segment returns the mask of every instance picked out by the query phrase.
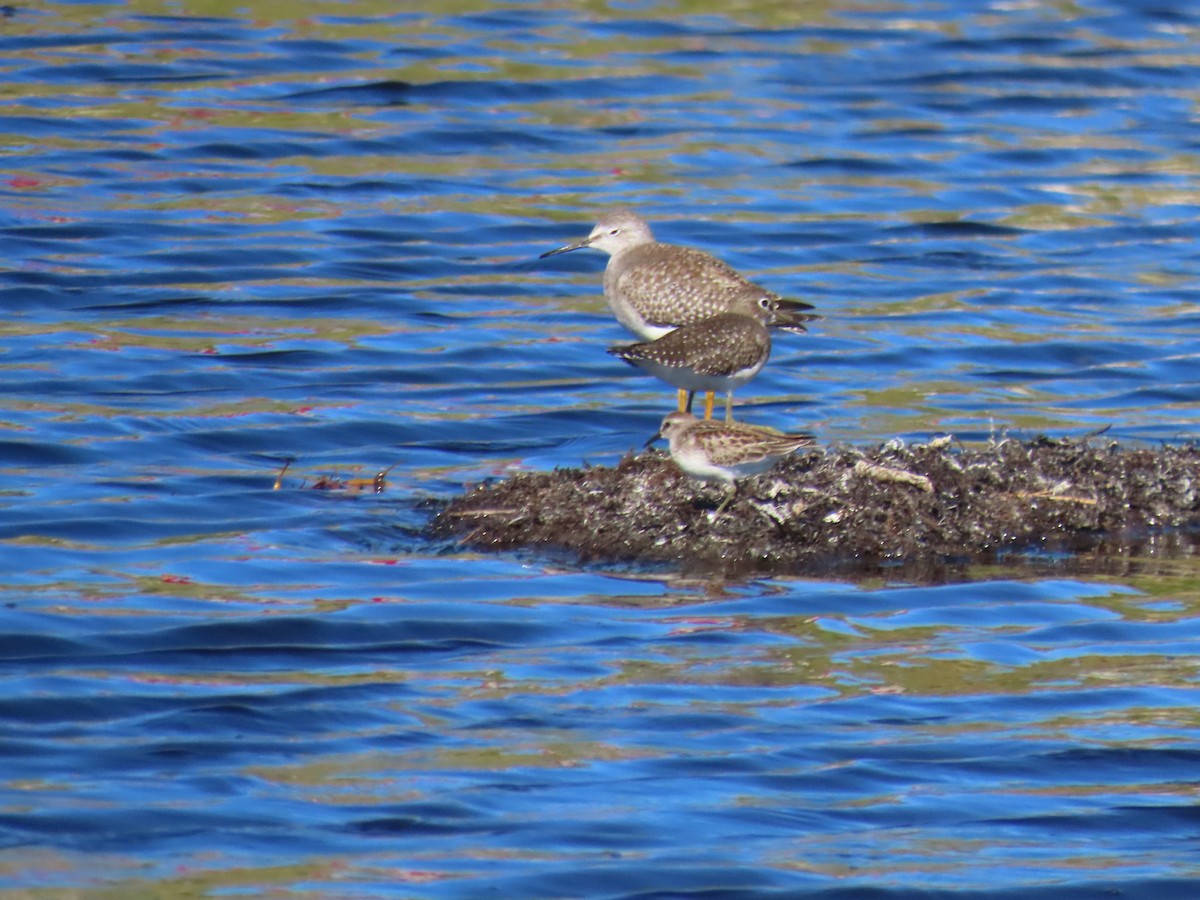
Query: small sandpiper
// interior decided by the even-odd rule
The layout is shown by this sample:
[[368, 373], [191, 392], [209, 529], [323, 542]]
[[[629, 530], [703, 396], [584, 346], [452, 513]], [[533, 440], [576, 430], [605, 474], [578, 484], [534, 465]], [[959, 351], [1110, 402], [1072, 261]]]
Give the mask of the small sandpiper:
[[805, 322], [817, 317], [804, 311], [813, 309], [811, 304], [787, 300], [750, 282], [725, 263], [705, 251], [655, 241], [648, 223], [631, 211], [619, 209], [602, 217], [587, 238], [541, 254], [542, 258], [591, 246], [611, 255], [604, 273], [604, 295], [619, 322], [643, 340], [653, 340], [682, 325], [691, 324], [725, 312], [738, 298], [748, 298], [770, 313], [770, 324], [792, 330], [805, 331]]
[[669, 414], [662, 421], [659, 432], [652, 440], [662, 437], [668, 440], [671, 459], [687, 474], [702, 481], [720, 481], [726, 486], [727, 495], [712, 515], [717, 516], [736, 495], [738, 479], [765, 472], [781, 459], [801, 448], [814, 445], [816, 440], [811, 434], [799, 433], [788, 434], [768, 428], [740, 423], [727, 423], [699, 420], [689, 413], [677, 411]]
[[771, 351], [771, 337], [762, 319], [769, 314], [749, 296], [740, 296], [732, 302], [727, 311], [695, 323], [680, 326], [655, 340], [609, 348], [608, 352], [678, 388], [679, 411], [690, 412], [695, 391], [706, 392], [704, 420], [712, 419], [715, 391], [726, 392], [725, 422], [732, 422], [733, 391], [753, 379], [767, 362]]

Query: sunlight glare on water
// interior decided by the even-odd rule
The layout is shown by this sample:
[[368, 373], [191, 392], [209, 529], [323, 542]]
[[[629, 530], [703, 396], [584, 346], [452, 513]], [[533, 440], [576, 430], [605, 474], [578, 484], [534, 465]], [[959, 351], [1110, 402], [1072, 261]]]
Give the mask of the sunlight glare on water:
[[[525, 470], [612, 463], [652, 435], [674, 395], [603, 351], [628, 338], [604, 307], [600, 253], [537, 256], [587, 234], [600, 212], [624, 204], [644, 213], [662, 239], [706, 248], [779, 294], [813, 302], [822, 316], [806, 336], [779, 335], [768, 368], [739, 394], [739, 418], [817, 434], [823, 443], [1086, 434], [1146, 445], [1194, 440], [1197, 411], [1196, 119], [1200, 16], [1188, 3], [652, 3], [597, 5], [450, 2], [422, 12], [374, 2], [217, 5], [183, 1], [6, 6], [0, 32], [5, 97], [0, 348], [0, 540], [2, 544], [0, 889], [17, 896], [512, 897], [749, 896], [1055, 898], [1193, 896], [1199, 574], [1191, 557], [1108, 559], [1088, 578], [1057, 565], [977, 567], [959, 585], [782, 578], [720, 584], [679, 569], [581, 563], [550, 551], [485, 555], [425, 531], [436, 505], [471, 484]], [[359, 478], [364, 492], [312, 489]]]

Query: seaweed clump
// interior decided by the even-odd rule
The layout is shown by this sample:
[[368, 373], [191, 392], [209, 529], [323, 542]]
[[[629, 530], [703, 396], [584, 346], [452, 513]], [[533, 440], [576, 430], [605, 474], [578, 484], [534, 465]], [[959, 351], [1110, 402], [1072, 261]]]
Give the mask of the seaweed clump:
[[736, 498], [719, 517], [710, 514], [723, 497], [721, 489], [689, 479], [661, 452], [627, 456], [615, 464], [523, 474], [477, 487], [449, 503], [434, 519], [433, 531], [480, 549], [551, 548], [569, 551], [585, 562], [683, 563], [689, 572], [816, 573], [839, 569], [924, 568], [993, 561], [1009, 554], [1071, 553], [1103, 547], [1119, 553], [1166, 532], [1184, 539], [1200, 519], [1199, 449], [1192, 445], [1144, 449], [1042, 438], [1027, 443], [1007, 438], [979, 447], [956, 447], [948, 438], [910, 447], [894, 441], [872, 448], [838, 447], [786, 459], [769, 473], [741, 482]]

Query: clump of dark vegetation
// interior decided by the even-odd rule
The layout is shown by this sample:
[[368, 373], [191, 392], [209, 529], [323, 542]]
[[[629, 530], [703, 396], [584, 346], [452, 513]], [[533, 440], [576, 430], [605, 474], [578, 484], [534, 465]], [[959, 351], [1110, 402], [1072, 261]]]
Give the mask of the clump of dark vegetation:
[[586, 562], [677, 563], [691, 573], [860, 573], [894, 567], [919, 577], [934, 577], [948, 567], [988, 562], [1017, 553], [1126, 552], [1156, 535], [1187, 546], [1200, 518], [1200, 449], [1192, 445], [1149, 449], [1123, 448], [1116, 443], [1041, 439], [1029, 443], [1006, 438], [978, 448], [957, 447], [947, 440], [907, 447], [894, 442], [873, 448], [842, 447], [790, 457], [769, 473], [741, 482], [737, 497], [719, 517], [711, 515], [724, 493], [688, 478], [661, 452], [626, 457], [613, 467], [600, 466], [522, 474], [478, 487], [453, 501], [434, 518], [434, 531], [480, 549], [539, 548], [567, 550]]

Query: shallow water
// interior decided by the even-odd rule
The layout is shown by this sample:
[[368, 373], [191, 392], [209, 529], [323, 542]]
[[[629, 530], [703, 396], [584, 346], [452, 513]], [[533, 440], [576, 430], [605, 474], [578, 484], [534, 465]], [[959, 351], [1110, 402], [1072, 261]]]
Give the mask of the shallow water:
[[[1193, 559], [1112, 561], [1094, 578], [1056, 574], [1055, 565], [979, 570], [971, 583], [939, 586], [776, 579], [717, 585], [675, 571], [582, 567], [555, 554], [482, 555], [424, 536], [432, 505], [472, 482], [521, 470], [611, 462], [652, 434], [672, 393], [602, 352], [626, 339], [599, 297], [600, 255], [536, 256], [586, 233], [600, 211], [623, 203], [644, 212], [663, 239], [709, 248], [774, 291], [816, 303], [824, 317], [807, 336], [778, 338], [770, 366], [739, 395], [741, 418], [843, 442], [1108, 432], [1123, 442], [1193, 440], [1197, 424], [1197, 13], [1189, 4], [653, 3], [601, 6], [447, 3], [428, 13], [377, 3], [128, 4], [10, 6], [0, 24], [5, 93], [0, 350], [0, 551], [2, 555], [0, 889], [14, 896], [480, 897], [655, 896], [1004, 897], [1195, 896], [1199, 574]], [[307, 490], [321, 479], [367, 478], [392, 465], [383, 494]]]

